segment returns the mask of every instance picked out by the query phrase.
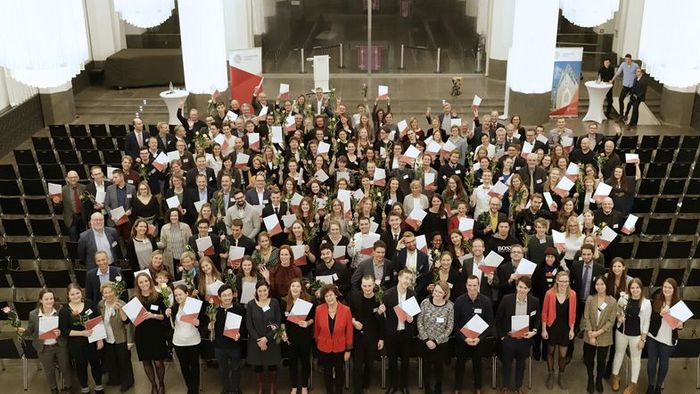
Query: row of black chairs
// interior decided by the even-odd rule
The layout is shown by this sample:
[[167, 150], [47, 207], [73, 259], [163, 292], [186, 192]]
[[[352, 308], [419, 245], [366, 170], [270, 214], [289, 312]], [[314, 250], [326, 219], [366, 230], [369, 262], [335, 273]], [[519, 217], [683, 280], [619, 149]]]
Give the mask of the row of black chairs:
[[[59, 125], [49, 125], [49, 132], [51, 137], [85, 137], [89, 136], [96, 137], [105, 137], [109, 136], [117, 138], [126, 136], [128, 132], [134, 129], [132, 124], [127, 125], [121, 124], [91, 124], [87, 125], [83, 124], [61, 124]], [[151, 135], [157, 133], [157, 124], [148, 124], [145, 127]], [[170, 131], [174, 130], [175, 125], [169, 125]]]
[[80, 260], [78, 253], [77, 242], [73, 242], [59, 238], [57, 239], [44, 240], [32, 239], [28, 240], [20, 238], [21, 239], [16, 241], [11, 239], [6, 242], [8, 250], [8, 254], [14, 258], [20, 260], [70, 260], [75, 267]]
[[680, 236], [666, 237], [638, 237], [628, 236], [610, 245], [612, 255], [626, 259], [696, 259], [700, 258], [700, 251], [695, 240]]

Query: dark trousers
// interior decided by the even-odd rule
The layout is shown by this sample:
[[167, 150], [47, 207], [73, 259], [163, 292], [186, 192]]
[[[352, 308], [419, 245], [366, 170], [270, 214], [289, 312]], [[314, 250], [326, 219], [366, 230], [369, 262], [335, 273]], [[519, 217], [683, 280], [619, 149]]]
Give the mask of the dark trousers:
[[73, 219], [71, 225], [69, 229], [69, 235], [71, 242], [77, 242], [79, 238], [80, 233], [85, 232], [86, 227], [82, 217], [80, 214], [74, 214]]
[[642, 101], [638, 97], [634, 96], [633, 95], [630, 101], [630, 104], [632, 107], [631, 115], [629, 124], [631, 125], [629, 126], [636, 126], [638, 122], [639, 114], [639, 107]]
[[82, 388], [88, 387], [88, 378], [87, 369], [89, 364], [94, 381], [96, 386], [102, 386], [102, 369], [97, 349], [95, 343], [87, 344], [87, 338], [81, 338], [77, 340], [84, 340], [85, 344], [81, 343], [73, 344], [69, 342], [69, 348], [70, 354], [78, 380]]
[[131, 235], [131, 229], [132, 225], [130, 221], [127, 221], [126, 223], [119, 225], [115, 225], [115, 229], [116, 229], [121, 240], [125, 242], [126, 240], [130, 239]]
[[[390, 335], [385, 339], [385, 343], [387, 351], [388, 361], [389, 382], [390, 388], [402, 388], [407, 386], [409, 367], [409, 361], [411, 345], [411, 337], [405, 330], [397, 331], [394, 335]], [[401, 363], [400, 376], [398, 369], [398, 358], [401, 358]]]
[[[577, 335], [580, 330], [580, 323], [585, 309], [585, 305], [586, 301], [578, 299], [576, 307], [576, 319], [574, 327], [574, 331]], [[573, 358], [574, 346], [574, 340], [570, 340], [567, 349], [567, 354], [566, 352], [567, 359]]]
[[[648, 337], [648, 340], [646, 344], [648, 355], [647, 370], [649, 386], [661, 387], [663, 384], [669, 368], [669, 360], [673, 352], [675, 347], [667, 345], [655, 340], [654, 338]], [[657, 361], [658, 363], [658, 377], [657, 374]]]
[[328, 394], [343, 394], [344, 372], [343, 368], [344, 364], [344, 358], [343, 360], [344, 353], [325, 353], [319, 351], [319, 361], [323, 367], [323, 373], [326, 392]]
[[428, 389], [436, 388], [435, 392], [441, 393], [443, 370], [444, 363], [448, 356], [448, 346], [447, 342], [442, 344], [438, 344], [435, 349], [432, 350], [428, 348], [426, 344], [423, 344], [423, 351], [422, 355], [423, 363], [424, 387]]
[[463, 381], [464, 383], [465, 366], [467, 359], [471, 359], [472, 363], [475, 389], [481, 389], [483, 377], [482, 362], [482, 353], [483, 343], [481, 342], [475, 346], [471, 346], [464, 344], [457, 345], [457, 354], [455, 370], [454, 387], [455, 390], [461, 390], [464, 388]]
[[613, 110], [613, 90], [611, 87], [606, 94], [606, 116], [610, 116]]
[[174, 274], [175, 281], [177, 281], [181, 280], [182, 274], [183, 273], [178, 270], [178, 267], [180, 267], [180, 260], [178, 259], [173, 258], [173, 262]]
[[601, 347], [594, 346], [584, 342], [583, 347], [583, 351], [584, 363], [586, 367], [589, 381], [594, 379], [594, 366], [595, 368], [595, 377], [598, 379], [602, 379], [605, 373], [607, 356], [610, 348], [609, 346]]
[[300, 389], [302, 387], [308, 388], [309, 384], [309, 379], [311, 371], [311, 353], [312, 343], [308, 340], [301, 340], [295, 341], [290, 339], [290, 342], [288, 354], [288, 362], [291, 387]]
[[623, 86], [618, 101], [620, 113], [621, 116], [625, 117], [628, 115], [629, 109], [629, 107], [626, 112], [625, 110], [624, 101], [625, 97], [629, 94], [631, 94], [632, 87], [627, 87]]
[[199, 354], [199, 348], [198, 344], [193, 346], [175, 346], [175, 351], [179, 361], [182, 375], [186, 385], [188, 394], [198, 394], [199, 390], [200, 377]]
[[241, 356], [240, 348], [236, 347], [231, 349], [215, 348], [215, 354], [218, 364], [218, 368], [222, 385], [222, 392], [240, 394], [240, 378]]
[[366, 338], [357, 332], [356, 330], [352, 355], [353, 363], [353, 380], [354, 392], [357, 394], [361, 393], [363, 389], [368, 389], [371, 384], [371, 378], [373, 371], [374, 362], [378, 351], [377, 346], [378, 339], [374, 338]]
[[126, 389], [134, 385], [134, 378], [130, 354], [126, 342], [122, 343], [108, 344], [105, 340], [104, 347], [104, 366], [108, 374], [108, 384], [119, 385], [122, 389]]
[[531, 341], [527, 339], [516, 339], [506, 335], [501, 344], [502, 347], [503, 381], [502, 387], [509, 388], [511, 380], [511, 372], [513, 360], [516, 362], [515, 379], [515, 388], [521, 388], [523, 384], [526, 361], [530, 353]]

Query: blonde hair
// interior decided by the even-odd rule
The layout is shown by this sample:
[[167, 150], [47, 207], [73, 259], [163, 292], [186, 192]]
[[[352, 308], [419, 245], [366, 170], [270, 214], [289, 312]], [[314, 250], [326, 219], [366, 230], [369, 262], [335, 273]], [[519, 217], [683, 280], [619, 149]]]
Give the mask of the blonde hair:
[[448, 283], [444, 281], [439, 281], [435, 283], [435, 286], [440, 288], [445, 294], [444, 298], [445, 300], [449, 300], [450, 296], [450, 289]]

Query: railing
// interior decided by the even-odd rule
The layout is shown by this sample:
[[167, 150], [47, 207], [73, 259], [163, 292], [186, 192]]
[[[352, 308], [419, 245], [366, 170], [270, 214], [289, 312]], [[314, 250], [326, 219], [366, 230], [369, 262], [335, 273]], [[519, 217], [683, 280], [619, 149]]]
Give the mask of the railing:
[[399, 69], [404, 71], [405, 67], [405, 49], [411, 49], [421, 51], [436, 52], [436, 64], [435, 73], [441, 73], [441, 55], [442, 49], [439, 47], [435, 49], [430, 48], [423, 46], [409, 46], [401, 43], [400, 52], [400, 62]]
[[[321, 50], [331, 49], [338, 48], [339, 54], [338, 60], [339, 60], [338, 68], [342, 69], [345, 68], [344, 59], [344, 47], [343, 43], [333, 45], [325, 46], [316, 46], [311, 48], [310, 52]], [[292, 51], [298, 51], [300, 54], [300, 73], [305, 73], [306, 69], [305, 62], [307, 61], [311, 61], [314, 59], [311, 57], [306, 59], [306, 51], [303, 47], [301, 48], [293, 48]]]

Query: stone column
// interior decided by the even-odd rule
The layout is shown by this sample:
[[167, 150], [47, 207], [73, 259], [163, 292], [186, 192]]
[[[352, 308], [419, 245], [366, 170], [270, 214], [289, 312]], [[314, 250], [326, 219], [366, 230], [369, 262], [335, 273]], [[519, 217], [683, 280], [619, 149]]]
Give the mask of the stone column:
[[679, 126], [690, 126], [692, 118], [694, 104], [696, 97], [696, 86], [685, 88], [677, 88], [665, 85], [662, 90], [661, 103], [661, 116], [664, 122]]
[[55, 88], [39, 89], [40, 98], [45, 125], [58, 124], [69, 124], [74, 120], [76, 112], [72, 84], [70, 82]]

